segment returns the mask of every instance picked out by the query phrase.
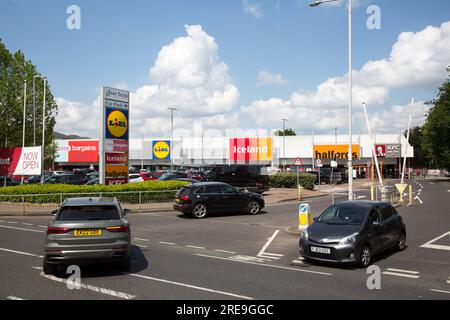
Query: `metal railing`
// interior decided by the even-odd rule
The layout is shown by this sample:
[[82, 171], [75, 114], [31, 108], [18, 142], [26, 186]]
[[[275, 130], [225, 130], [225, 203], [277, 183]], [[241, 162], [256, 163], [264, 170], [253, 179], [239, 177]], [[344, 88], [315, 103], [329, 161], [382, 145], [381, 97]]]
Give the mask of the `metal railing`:
[[103, 192], [81, 193], [62, 193], [40, 194], [4, 195], [0, 195], [0, 214], [18, 214], [40, 213], [45, 214], [57, 209], [67, 198], [90, 197], [115, 197], [120, 201], [123, 207], [138, 211], [163, 211], [172, 209], [172, 201], [177, 191], [175, 190], [154, 190], [152, 191], [138, 191], [116, 192]]

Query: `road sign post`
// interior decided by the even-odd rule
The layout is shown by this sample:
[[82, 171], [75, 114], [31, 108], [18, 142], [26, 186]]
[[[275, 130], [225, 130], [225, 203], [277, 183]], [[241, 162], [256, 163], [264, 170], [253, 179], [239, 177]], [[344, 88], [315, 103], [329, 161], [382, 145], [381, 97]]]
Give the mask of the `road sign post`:
[[309, 203], [301, 203], [299, 206], [299, 225], [298, 229], [301, 231], [304, 231], [308, 226], [312, 224], [312, 218], [310, 210], [310, 206]]

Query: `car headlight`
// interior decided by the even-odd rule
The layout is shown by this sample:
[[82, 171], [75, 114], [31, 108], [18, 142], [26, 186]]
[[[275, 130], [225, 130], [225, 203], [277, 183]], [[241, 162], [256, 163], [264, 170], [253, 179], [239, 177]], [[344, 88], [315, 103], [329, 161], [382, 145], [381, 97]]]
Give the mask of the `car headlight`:
[[301, 238], [305, 240], [308, 240], [308, 235], [309, 237], [307, 229], [305, 229], [302, 234]]
[[359, 233], [355, 233], [351, 235], [343, 238], [339, 241], [340, 246], [341, 245], [350, 244], [356, 241], [356, 239]]

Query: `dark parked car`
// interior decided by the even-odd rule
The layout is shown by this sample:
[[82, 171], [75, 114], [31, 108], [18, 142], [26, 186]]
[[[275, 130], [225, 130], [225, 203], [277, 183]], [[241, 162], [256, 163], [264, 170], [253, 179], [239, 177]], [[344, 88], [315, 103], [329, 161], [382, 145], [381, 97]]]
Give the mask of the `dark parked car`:
[[128, 270], [131, 262], [131, 250], [130, 245], [131, 233], [129, 223], [124, 217], [131, 210], [123, 209], [115, 198], [69, 198], [61, 205], [60, 209], [53, 212], [54, 217], [47, 229], [47, 233], [45, 245], [45, 255], [43, 259], [43, 271], [47, 274], [54, 274], [58, 265], [99, 263], [104, 262], [116, 262], [121, 269]]
[[[332, 172], [330, 168], [325, 168], [320, 170], [320, 183], [323, 184], [342, 184], [345, 180], [345, 176], [343, 172], [339, 171], [334, 171]], [[319, 174], [318, 170], [313, 172], [308, 172], [315, 175], [316, 177], [315, 184], [319, 184]]]
[[241, 192], [229, 185], [224, 183], [204, 182], [188, 185], [179, 190], [176, 195], [175, 200], [174, 209], [182, 212], [186, 215], [191, 215], [195, 218], [203, 218], [212, 213], [227, 212], [245, 212], [253, 215], [258, 214], [265, 204], [263, 196], [255, 193], [245, 192]]
[[198, 180], [199, 181], [203, 181], [205, 177], [205, 173], [201, 171], [189, 171], [191, 172], [187, 172], [187, 178], [192, 179]]
[[162, 181], [175, 180], [181, 178], [187, 178], [187, 175], [185, 173], [181, 172], [175, 172], [171, 173], [168, 173], [163, 175], [158, 179]]
[[269, 190], [269, 180], [266, 167], [261, 165], [218, 165], [212, 169], [206, 176], [204, 180], [206, 182], [223, 182], [231, 185], [239, 190], [243, 190], [252, 192], [261, 193]]
[[328, 262], [359, 264], [362, 268], [370, 265], [373, 256], [383, 251], [394, 247], [400, 250], [406, 249], [406, 227], [396, 209], [389, 204], [384, 202], [358, 201], [347, 201], [330, 206], [304, 231], [299, 242], [300, 253], [304, 258]]
[[0, 186], [6, 186], [4, 187], [11, 186], [15, 186], [20, 184], [20, 181], [15, 179], [11, 177], [5, 176], [1, 176], [0, 179]]
[[79, 174], [71, 175], [73, 174], [62, 174], [60, 175], [55, 175], [51, 176], [44, 180], [44, 184], [64, 184], [81, 185], [86, 184], [89, 180], [86, 176]]

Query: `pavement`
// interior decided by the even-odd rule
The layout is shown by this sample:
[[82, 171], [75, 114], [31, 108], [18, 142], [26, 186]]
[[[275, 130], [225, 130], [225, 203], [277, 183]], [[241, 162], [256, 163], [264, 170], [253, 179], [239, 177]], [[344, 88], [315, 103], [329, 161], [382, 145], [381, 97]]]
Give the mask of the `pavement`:
[[[51, 218], [35, 216], [0, 217], [0, 258], [2, 262], [0, 270], [0, 299], [72, 299], [103, 300], [150, 299], [185, 300], [196, 299], [235, 300], [266, 299], [270, 300], [343, 299], [353, 300], [374, 299], [435, 299], [450, 300], [450, 216], [447, 211], [450, 206], [450, 183], [446, 181], [416, 181], [415, 194], [421, 199], [412, 206], [402, 206], [397, 209], [405, 221], [407, 229], [407, 249], [402, 252], [387, 252], [375, 258], [370, 270], [306, 262], [298, 256], [298, 237], [284, 231], [297, 223], [298, 201], [268, 204], [261, 214], [254, 216], [242, 214], [225, 214], [200, 220], [190, 219], [177, 212], [152, 212], [130, 215], [133, 250], [131, 271], [126, 273], [119, 272], [110, 265], [81, 267], [81, 286], [79, 290], [67, 288], [67, 275], [62, 274], [52, 277], [45, 276], [41, 269], [45, 228]], [[330, 203], [330, 196], [309, 198], [313, 216], [319, 215]], [[367, 285], [373, 272], [380, 276], [381, 289], [370, 289]], [[363, 190], [356, 192], [361, 199], [368, 198], [368, 190]]]

